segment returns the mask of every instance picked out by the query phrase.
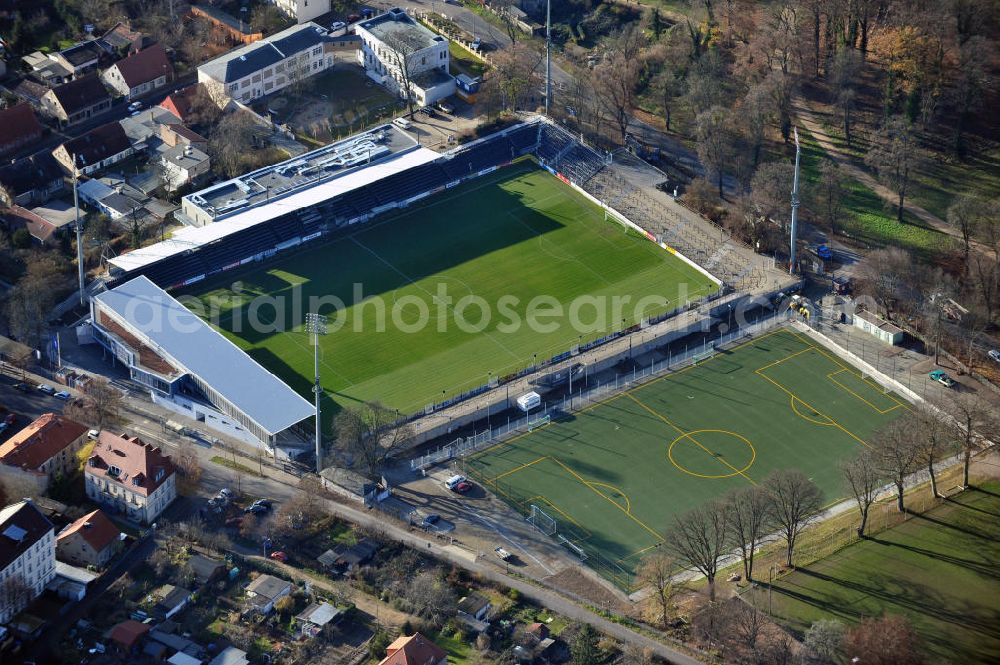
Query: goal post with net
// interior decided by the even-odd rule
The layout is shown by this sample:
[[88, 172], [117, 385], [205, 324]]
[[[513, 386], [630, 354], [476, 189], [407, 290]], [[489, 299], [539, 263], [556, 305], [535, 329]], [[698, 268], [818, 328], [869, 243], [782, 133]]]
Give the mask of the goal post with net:
[[544, 535], [551, 536], [555, 535], [557, 531], [557, 523], [555, 519], [550, 516], [535, 504], [530, 504], [530, 512], [527, 520]]

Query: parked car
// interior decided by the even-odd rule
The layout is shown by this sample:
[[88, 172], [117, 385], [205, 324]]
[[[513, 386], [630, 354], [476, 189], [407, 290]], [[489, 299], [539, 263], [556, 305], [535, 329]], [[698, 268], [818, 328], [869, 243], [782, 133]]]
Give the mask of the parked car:
[[408, 120], [400, 117], [393, 119], [392, 124], [400, 129], [405, 130], [409, 130], [413, 124]]
[[37, 387], [38, 390], [43, 393], [48, 395], [52, 395], [55, 393], [55, 389], [51, 386], [46, 384], [39, 384]]
[[816, 251], [817, 256], [825, 261], [831, 260], [833, 256], [832, 250], [825, 244], [821, 244], [817, 246]]
[[254, 501], [253, 503], [257, 505], [261, 505], [268, 509], [272, 507], [273, 503], [271, 499], [262, 498]]
[[441, 111], [448, 114], [453, 114], [455, 110], [453, 106], [446, 101], [442, 100], [437, 103], [437, 108]]
[[459, 494], [464, 494], [468, 492], [472, 489], [472, 484], [466, 481], [464, 481], [459, 483], [451, 490]]
[[1000, 350], [996, 349], [990, 349], [987, 354], [991, 359], [1000, 364]]
[[68, 391], [62, 390], [54, 393], [54, 397], [61, 400], [68, 401], [71, 399], [72, 395]]
[[234, 492], [228, 488], [223, 488], [219, 490], [219, 494], [226, 497], [226, 498], [231, 499], [235, 496]]
[[927, 375], [933, 380], [948, 388], [955, 387], [956, 383], [947, 373], [941, 370], [934, 370]]
[[342, 21], [336, 21], [330, 24], [330, 31], [338, 31], [346, 28], [346, 23]]
[[9, 426], [16, 424], [17, 419], [17, 415], [14, 413], [8, 413], [4, 419], [4, 423]]
[[476, 37], [470, 45], [470, 49], [474, 51], [479, 51], [482, 45], [480, 37]]
[[136, 101], [129, 104], [127, 108], [131, 112], [137, 111], [143, 107], [143, 103], [139, 101]]
[[283, 551], [278, 551], [270, 554], [270, 558], [282, 562], [286, 562], [288, 557]]
[[268, 511], [268, 508], [262, 505], [256, 503], [244, 509], [244, 513], [255, 514], [255, 515], [265, 513]]
[[426, 115], [429, 117], [435, 117], [435, 113], [433, 108], [428, 106], [422, 106], [417, 111]]
[[4, 421], [5, 422], [0, 422], [0, 434], [1, 434], [9, 428], [9, 425]]
[[13, 387], [14, 389], [23, 392], [27, 392], [31, 389], [28, 385], [22, 382], [18, 382]]
[[499, 546], [494, 549], [495, 554], [503, 561], [508, 561], [513, 557], [510, 553], [502, 547]]
[[445, 487], [450, 490], [454, 490], [455, 487], [459, 484], [468, 480], [462, 475], [457, 474], [448, 478], [445, 482]]

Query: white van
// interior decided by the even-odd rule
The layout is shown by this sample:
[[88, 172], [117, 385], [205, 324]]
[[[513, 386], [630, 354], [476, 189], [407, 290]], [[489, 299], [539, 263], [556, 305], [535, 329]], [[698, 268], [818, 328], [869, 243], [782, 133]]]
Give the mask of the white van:
[[404, 118], [400, 117], [396, 118], [391, 123], [402, 130], [408, 130], [412, 127], [412, 123], [408, 120]]
[[453, 490], [458, 484], [466, 481], [466, 477], [457, 474], [452, 476], [445, 481], [445, 487], [450, 490]]

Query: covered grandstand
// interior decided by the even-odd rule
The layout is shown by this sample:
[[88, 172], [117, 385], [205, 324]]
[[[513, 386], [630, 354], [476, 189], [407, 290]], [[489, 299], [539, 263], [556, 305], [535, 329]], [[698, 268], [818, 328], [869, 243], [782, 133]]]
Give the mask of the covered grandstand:
[[235, 345], [145, 276], [139, 276], [94, 297], [91, 302], [91, 315], [95, 340], [128, 368], [132, 380], [148, 388], [154, 401], [215, 429], [253, 444], [274, 448], [279, 434], [315, 414], [312, 405]]

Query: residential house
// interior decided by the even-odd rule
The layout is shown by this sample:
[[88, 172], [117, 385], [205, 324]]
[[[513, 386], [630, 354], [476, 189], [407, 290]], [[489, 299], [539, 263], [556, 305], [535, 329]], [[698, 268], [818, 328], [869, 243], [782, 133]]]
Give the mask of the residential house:
[[447, 665], [447, 654], [444, 650], [419, 632], [411, 636], [401, 636], [395, 639], [386, 649], [386, 656], [378, 665]]
[[94, 129], [57, 147], [52, 153], [68, 174], [73, 175], [75, 157], [77, 171], [82, 175], [88, 175], [108, 167], [125, 159], [135, 153], [133, 145], [119, 122], [110, 122]]
[[0, 111], [0, 158], [3, 158], [16, 151], [41, 139], [43, 132], [43, 127], [39, 122], [32, 107], [26, 103], [22, 102]]
[[43, 113], [55, 119], [63, 126], [71, 125], [91, 118], [111, 108], [111, 98], [97, 74], [91, 74], [51, 89], [42, 96], [41, 107]]
[[191, 146], [203, 151], [207, 150], [208, 140], [196, 132], [181, 124], [177, 123], [173, 124], [160, 124], [160, 138], [166, 146], [174, 147], [180, 145], [184, 145]]
[[335, 550], [328, 550], [316, 558], [324, 568], [344, 573], [352, 571], [370, 560], [378, 550], [378, 544], [373, 540], [365, 538], [353, 545], [339, 547]]
[[91, 566], [103, 569], [122, 547], [122, 533], [103, 511], [96, 509], [78, 519], [65, 527], [57, 536], [56, 555], [59, 560], [80, 566]]
[[193, 118], [193, 109], [195, 105], [195, 98], [201, 89], [199, 84], [192, 84], [166, 96], [159, 106], [169, 111], [180, 120], [180, 122], [187, 123], [191, 122]]
[[318, 17], [331, 11], [331, 0], [269, 0], [279, 9], [288, 16], [295, 19], [300, 24], [316, 19]]
[[[355, 25], [355, 33], [363, 40], [359, 57], [367, 75], [375, 81], [401, 97], [412, 95], [421, 105], [431, 105], [455, 92], [454, 79], [449, 76], [449, 52], [448, 39], [433, 32], [417, 22], [402, 9], [394, 8], [385, 13]], [[404, 89], [408, 77], [411, 88], [408, 92]]]
[[141, 32], [132, 30], [128, 25], [118, 22], [114, 27], [109, 30], [101, 37], [101, 41], [113, 56], [122, 57], [141, 50], [145, 46], [144, 41], [144, 36]]
[[484, 621], [488, 619], [490, 611], [492, 607], [488, 598], [476, 592], [473, 592], [459, 600], [457, 607], [458, 612], [469, 616], [478, 621]]
[[15, 205], [28, 206], [43, 203], [65, 188], [65, 176], [59, 164], [47, 150], [0, 167], [0, 201], [5, 205]]
[[9, 89], [16, 97], [28, 103], [37, 110], [42, 110], [42, 99], [46, 93], [50, 90], [49, 86], [25, 78]]
[[163, 620], [169, 619], [186, 607], [193, 594], [191, 590], [181, 587], [167, 584], [161, 587], [153, 592], [153, 596], [156, 600], [152, 613], [154, 617], [162, 621]]
[[224, 108], [231, 99], [245, 103], [280, 90], [296, 82], [326, 70], [334, 65], [334, 57], [326, 30], [314, 23], [305, 23], [282, 31], [252, 44], [235, 49], [198, 67], [198, 82], [204, 86], [209, 96], [220, 108]]
[[30, 210], [16, 204], [0, 212], [0, 218], [4, 227], [11, 233], [21, 228], [25, 228], [34, 239], [43, 245], [52, 246], [58, 241], [57, 233], [59, 229], [53, 224]]
[[74, 601], [82, 600], [86, 595], [89, 585], [100, 576], [97, 572], [57, 560], [55, 569], [56, 573], [54, 579], [47, 585], [46, 589], [61, 598]]
[[317, 603], [313, 602], [294, 618], [299, 624], [300, 631], [303, 636], [314, 637], [326, 631], [335, 624], [342, 614], [341, 610], [326, 602]]
[[23, 56], [21, 59], [29, 76], [47, 87], [60, 85], [72, 79], [72, 73], [61, 64], [41, 51], [36, 51]]
[[176, 497], [175, 468], [169, 456], [164, 455], [159, 448], [143, 442], [137, 437], [120, 436], [103, 430], [85, 467], [85, 484], [87, 496], [94, 501], [124, 514], [130, 519], [146, 524], [152, 523]]
[[41, 416], [0, 445], [0, 486], [4, 487], [10, 496], [30, 496], [44, 493], [52, 479], [59, 475], [66, 476], [71, 474], [77, 466], [76, 454], [87, 442], [88, 427], [82, 424], [53, 413], [48, 413]]
[[252, 607], [262, 614], [269, 614], [274, 608], [274, 604], [283, 597], [290, 595], [293, 585], [288, 581], [263, 573], [244, 587], [250, 600]]
[[196, 181], [202, 179], [210, 173], [210, 159], [208, 155], [200, 150], [189, 145], [178, 145], [163, 151], [160, 155], [160, 163], [164, 171], [165, 179], [165, 186], [168, 191], [175, 191], [183, 186]]
[[248, 665], [249, 663], [246, 652], [231, 646], [228, 646], [210, 661], [209, 665]]
[[163, 46], [158, 43], [118, 61], [102, 73], [102, 80], [119, 95], [131, 100], [167, 85], [173, 78], [173, 69]]
[[97, 40], [89, 40], [77, 44], [69, 48], [48, 55], [49, 59], [57, 63], [68, 72], [72, 79], [78, 79], [83, 76], [98, 69], [101, 62], [107, 56], [107, 52]]
[[146, 624], [133, 619], [128, 619], [117, 624], [106, 633], [106, 637], [125, 658], [136, 655], [143, 639], [150, 630], [150, 626]]
[[23, 500], [0, 509], [0, 583], [4, 588], [4, 593], [0, 594], [0, 624], [6, 624], [44, 590], [47, 584], [54, 578], [56, 565], [54, 527], [47, 517], [29, 500]]
[[189, 558], [187, 564], [193, 573], [195, 581], [198, 585], [203, 585], [212, 581], [225, 570], [225, 564], [220, 560], [199, 553], [195, 553]]

